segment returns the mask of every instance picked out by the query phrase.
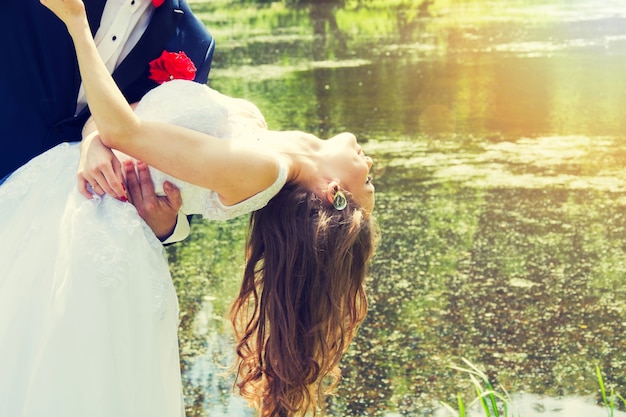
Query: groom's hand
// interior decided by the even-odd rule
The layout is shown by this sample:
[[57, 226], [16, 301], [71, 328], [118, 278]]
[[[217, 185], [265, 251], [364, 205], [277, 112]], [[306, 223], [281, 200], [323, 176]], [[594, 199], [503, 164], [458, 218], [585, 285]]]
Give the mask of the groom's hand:
[[125, 161], [124, 168], [129, 198], [130, 202], [135, 206], [139, 214], [153, 231], [158, 238], [163, 241], [171, 235], [175, 228], [179, 209], [182, 205], [182, 200], [180, 191], [176, 186], [166, 181], [163, 186], [165, 195], [161, 196], [156, 194], [153, 182], [149, 170], [148, 165], [142, 162], [137, 161], [137, 172], [132, 161]]

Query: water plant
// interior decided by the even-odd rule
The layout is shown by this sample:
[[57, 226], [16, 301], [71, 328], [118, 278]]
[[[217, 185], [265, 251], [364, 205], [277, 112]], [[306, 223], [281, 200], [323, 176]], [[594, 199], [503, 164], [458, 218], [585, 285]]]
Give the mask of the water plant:
[[457, 395], [457, 400], [458, 412], [446, 403], [441, 404], [454, 415], [461, 417], [467, 417], [468, 415], [466, 410], [479, 402], [486, 417], [509, 417], [509, 407], [510, 397], [504, 387], [499, 387], [502, 393], [495, 390], [488, 376], [475, 365], [463, 357], [462, 360], [468, 366], [466, 368], [455, 366], [451, 366], [451, 368], [461, 371], [469, 375], [471, 381], [477, 396], [470, 404], [466, 407], [460, 394]]
[[607, 392], [602, 375], [600, 368], [596, 364], [596, 375], [601, 394], [603, 405], [607, 409], [609, 417], [614, 417], [614, 413], [616, 406], [616, 398], [620, 399], [625, 407], [626, 405], [626, 400], [620, 394], [615, 392], [612, 387], [610, 393], [607, 397]]
[[[495, 389], [492, 384], [487, 375], [467, 359], [463, 358], [461, 359], [468, 367], [451, 366], [452, 369], [458, 370], [468, 374], [477, 396], [467, 407], [460, 394], [457, 394], [457, 410], [447, 404], [442, 402], [442, 404], [452, 415], [460, 417], [468, 417], [468, 409], [479, 403], [486, 417], [514, 417], [510, 414], [509, 407], [511, 398], [504, 387], [499, 387], [500, 392]], [[596, 379], [599, 387], [603, 407], [607, 410], [608, 417], [614, 417], [620, 401], [622, 406], [626, 407], [626, 399], [612, 388], [609, 391], [606, 386], [599, 365], [595, 369]]]

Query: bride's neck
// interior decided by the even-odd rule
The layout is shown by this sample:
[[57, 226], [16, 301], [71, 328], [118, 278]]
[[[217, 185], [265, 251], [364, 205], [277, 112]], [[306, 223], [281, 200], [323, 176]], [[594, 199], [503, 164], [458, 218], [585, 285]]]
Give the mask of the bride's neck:
[[267, 131], [262, 139], [270, 146], [277, 150], [288, 161], [289, 167], [289, 173], [288, 180], [311, 187], [316, 185], [322, 160], [323, 141], [313, 135], [297, 131]]

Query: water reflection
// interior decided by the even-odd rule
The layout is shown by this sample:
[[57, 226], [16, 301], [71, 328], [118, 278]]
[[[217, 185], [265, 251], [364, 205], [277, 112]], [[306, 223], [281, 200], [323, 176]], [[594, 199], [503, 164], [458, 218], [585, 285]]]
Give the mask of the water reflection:
[[[376, 161], [377, 215], [385, 233], [369, 279], [370, 312], [344, 363], [344, 377], [336, 397], [329, 401], [330, 416], [446, 416], [438, 401], [455, 404], [459, 392], [469, 401], [474, 397], [468, 377], [451, 368], [465, 358], [485, 369], [495, 385], [501, 385], [516, 398], [521, 415], [590, 416], [598, 396], [595, 366], [601, 367], [607, 385], [626, 394], [626, 316], [626, 243], [626, 145], [624, 141], [626, 89], [626, 11], [621, 2], [571, 1], [436, 1], [421, 14], [418, 9], [375, 11], [321, 7], [294, 11], [270, 8], [230, 14], [206, 2], [193, 3], [219, 41], [210, 83], [228, 94], [248, 97], [259, 105], [273, 128], [308, 130], [325, 137], [347, 129], [357, 134]], [[197, 221], [188, 243], [168, 249], [184, 315], [181, 330], [181, 346], [189, 416], [252, 415], [231, 391], [232, 377], [225, 373], [233, 362], [230, 325], [224, 320], [241, 276], [244, 220], [217, 225]]]

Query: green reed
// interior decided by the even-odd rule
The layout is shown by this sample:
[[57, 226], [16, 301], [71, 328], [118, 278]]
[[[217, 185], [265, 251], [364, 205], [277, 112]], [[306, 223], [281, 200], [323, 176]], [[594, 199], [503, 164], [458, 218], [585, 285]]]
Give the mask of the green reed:
[[508, 406], [510, 398], [504, 387], [500, 387], [501, 393], [495, 390], [487, 375], [476, 366], [466, 359], [462, 358], [462, 360], [467, 366], [467, 368], [452, 366], [452, 368], [468, 374], [474, 388], [477, 397], [466, 407], [460, 394], [457, 395], [457, 400], [458, 412], [447, 404], [443, 403], [441, 404], [454, 415], [461, 417], [467, 417], [467, 408], [472, 407], [475, 403], [479, 402], [484, 412], [486, 417], [509, 417], [509, 410]]
[[[495, 389], [487, 375], [476, 366], [466, 359], [462, 358], [467, 367], [450, 366], [452, 368], [468, 374], [477, 397], [467, 406], [465, 404], [460, 394], [457, 394], [457, 410], [445, 403], [441, 403], [452, 415], [460, 417], [468, 417], [467, 410], [479, 402], [486, 417], [514, 417], [509, 414], [509, 404], [512, 400], [504, 387], [500, 386], [499, 391]], [[603, 406], [607, 411], [609, 417], [614, 417], [615, 411], [619, 404], [617, 400], [621, 401], [622, 405], [626, 408], [626, 399], [612, 388], [608, 392], [599, 365], [595, 369], [597, 382], [599, 387]]]
[[625, 407], [626, 405], [626, 400], [620, 394], [615, 392], [612, 387], [609, 396], [607, 396], [607, 392], [602, 375], [600, 368], [596, 365], [596, 375], [601, 394], [602, 399], [604, 407], [607, 409], [609, 417], [613, 417], [616, 404], [616, 398], [620, 399]]

